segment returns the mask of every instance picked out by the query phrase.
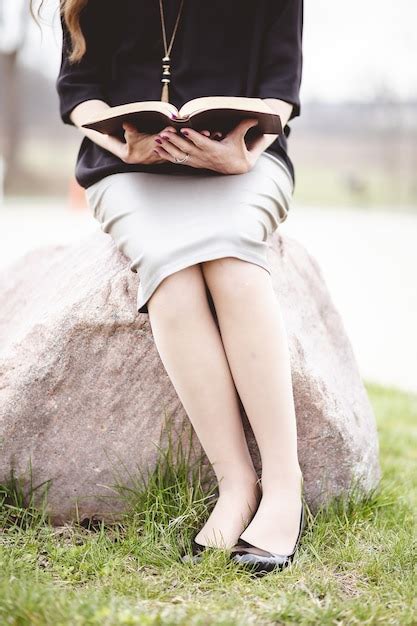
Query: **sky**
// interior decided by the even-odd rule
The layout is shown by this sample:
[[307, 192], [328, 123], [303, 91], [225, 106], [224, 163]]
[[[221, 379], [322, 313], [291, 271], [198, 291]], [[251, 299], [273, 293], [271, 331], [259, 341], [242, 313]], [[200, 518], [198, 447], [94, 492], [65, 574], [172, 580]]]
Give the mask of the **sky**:
[[[303, 69], [301, 99], [337, 102], [348, 100], [367, 101], [384, 92], [400, 100], [417, 99], [417, 0], [304, 0]], [[58, 73], [61, 45], [58, 13], [53, 10], [56, 6], [56, 0], [45, 0], [51, 9], [44, 12], [45, 22], [42, 27], [42, 42], [39, 29], [31, 22], [27, 42], [22, 53], [22, 62], [39, 67], [44, 73], [53, 78]]]

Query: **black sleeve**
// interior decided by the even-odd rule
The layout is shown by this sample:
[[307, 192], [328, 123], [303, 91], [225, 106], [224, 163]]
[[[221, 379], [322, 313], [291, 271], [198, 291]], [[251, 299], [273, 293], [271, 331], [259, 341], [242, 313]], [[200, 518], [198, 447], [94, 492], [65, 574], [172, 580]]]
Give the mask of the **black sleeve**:
[[293, 108], [290, 119], [300, 115], [300, 101], [299, 94], [301, 82], [303, 57], [302, 48], [303, 18], [303, 0], [271, 0], [269, 13], [272, 18], [267, 27], [263, 42], [257, 95], [261, 98], [276, 98], [292, 104]]
[[81, 102], [93, 99], [98, 99], [106, 101], [106, 97], [104, 88], [106, 56], [100, 19], [94, 19], [94, 1], [90, 1], [80, 14], [80, 26], [86, 41], [86, 51], [80, 62], [69, 63], [68, 57], [71, 51], [71, 38], [64, 19], [61, 14], [62, 38], [62, 49], [60, 70], [55, 84], [59, 99], [60, 114], [62, 121], [66, 124], [74, 125], [69, 116], [72, 110]]

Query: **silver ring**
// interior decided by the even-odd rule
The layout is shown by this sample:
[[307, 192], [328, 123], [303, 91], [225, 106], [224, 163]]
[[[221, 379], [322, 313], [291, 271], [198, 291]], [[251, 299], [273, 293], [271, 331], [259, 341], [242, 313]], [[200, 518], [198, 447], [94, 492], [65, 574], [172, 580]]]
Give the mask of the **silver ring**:
[[184, 163], [188, 159], [190, 155], [187, 152], [184, 157], [185, 158], [179, 159], [176, 157], [175, 158], [175, 162], [178, 163]]

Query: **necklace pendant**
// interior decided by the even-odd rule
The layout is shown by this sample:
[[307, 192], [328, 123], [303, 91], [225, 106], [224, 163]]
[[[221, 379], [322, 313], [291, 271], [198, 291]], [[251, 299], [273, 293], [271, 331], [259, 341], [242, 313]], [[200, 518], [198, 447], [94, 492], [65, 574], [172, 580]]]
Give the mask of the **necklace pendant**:
[[171, 76], [170, 68], [170, 64], [168, 63], [164, 63], [163, 61], [162, 67], [163, 71], [162, 72], [162, 82], [170, 82], [170, 74]]
[[161, 101], [165, 102], [169, 102], [169, 92], [168, 83], [164, 82], [163, 85], [161, 93]]
[[163, 85], [161, 96], [161, 100], [168, 102], [169, 100], [168, 84], [170, 83], [170, 57], [167, 55], [162, 58], [162, 66], [163, 70], [162, 75], [161, 82]]

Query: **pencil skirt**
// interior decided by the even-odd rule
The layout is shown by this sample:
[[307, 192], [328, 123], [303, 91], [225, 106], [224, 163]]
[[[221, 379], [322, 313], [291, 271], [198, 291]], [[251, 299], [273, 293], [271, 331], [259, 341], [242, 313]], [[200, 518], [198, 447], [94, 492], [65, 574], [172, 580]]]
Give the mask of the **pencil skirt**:
[[287, 167], [280, 159], [264, 151], [250, 171], [242, 174], [225, 175], [173, 173], [125, 172], [108, 175], [86, 189], [88, 206], [103, 231], [112, 237], [117, 247], [130, 261], [129, 268], [139, 275], [137, 298], [137, 312], [148, 314], [147, 302], [160, 283], [169, 275], [194, 264], [229, 256], [259, 265], [269, 272], [268, 251], [271, 235], [287, 217], [293, 194], [293, 182]]

